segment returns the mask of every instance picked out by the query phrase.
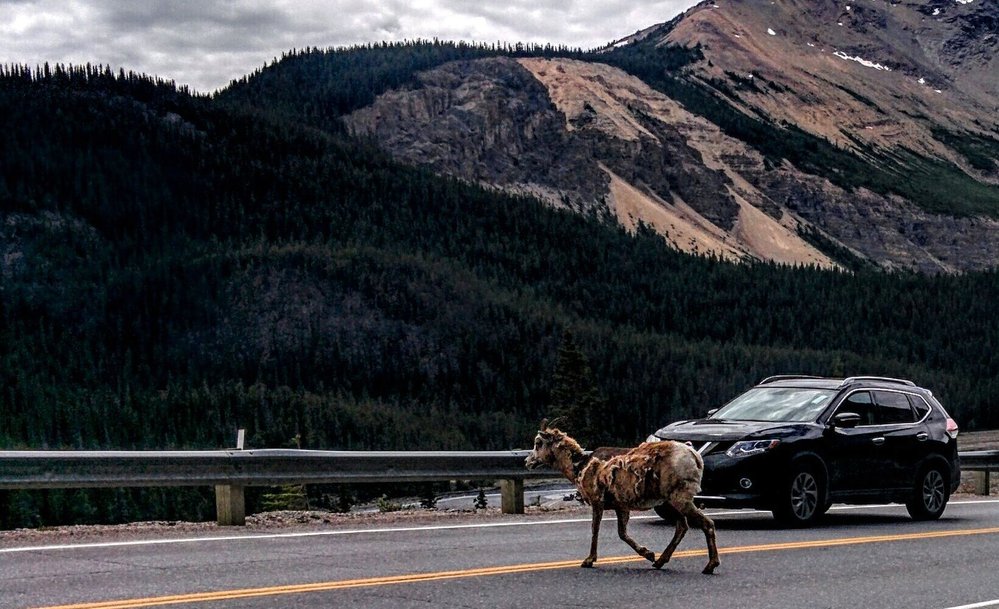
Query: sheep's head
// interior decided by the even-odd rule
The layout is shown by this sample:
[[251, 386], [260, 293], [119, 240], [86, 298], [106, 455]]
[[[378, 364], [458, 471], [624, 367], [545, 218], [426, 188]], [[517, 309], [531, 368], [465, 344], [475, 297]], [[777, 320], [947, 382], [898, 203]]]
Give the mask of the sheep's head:
[[565, 433], [549, 425], [548, 419], [543, 419], [540, 426], [538, 433], [535, 438], [532, 452], [528, 456], [525, 461], [525, 466], [529, 469], [535, 469], [544, 465], [553, 466], [556, 462], [558, 457], [554, 447], [559, 444], [567, 437]]

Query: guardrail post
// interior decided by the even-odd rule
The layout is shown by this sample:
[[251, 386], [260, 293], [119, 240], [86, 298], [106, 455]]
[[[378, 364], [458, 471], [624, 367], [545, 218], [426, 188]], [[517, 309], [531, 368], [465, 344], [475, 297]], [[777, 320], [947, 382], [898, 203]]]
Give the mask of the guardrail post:
[[987, 470], [975, 472], [975, 493], [978, 495], [988, 496], [990, 493], [990, 472]]
[[510, 479], [508, 480], [501, 480], [501, 495], [502, 513], [507, 514], [524, 514], [524, 479]]
[[245, 506], [244, 487], [236, 485], [219, 485], [215, 486], [217, 517], [217, 523], [221, 526], [245, 526]]

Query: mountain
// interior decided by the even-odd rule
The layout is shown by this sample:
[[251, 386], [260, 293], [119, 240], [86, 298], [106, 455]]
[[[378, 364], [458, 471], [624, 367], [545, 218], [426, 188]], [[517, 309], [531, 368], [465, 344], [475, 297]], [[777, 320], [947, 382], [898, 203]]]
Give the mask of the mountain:
[[994, 267], [999, 250], [999, 120], [995, 25], [999, 12], [994, 2], [835, 3], [827, 0], [776, 2], [740, 1], [702, 3], [671, 22], [649, 28], [594, 53], [532, 53], [530, 48], [506, 57], [470, 58], [429, 68], [342, 118], [350, 133], [372, 139], [399, 160], [510, 192], [532, 194], [555, 206], [614, 216], [629, 229], [641, 222], [651, 226], [681, 250], [733, 259], [759, 259], [827, 267], [874, 266], [948, 272]]
[[999, 7], [993, 2], [867, 2], [853, 3], [818, 1], [708, 3], [689, 10], [673, 28], [651, 34], [659, 44], [701, 45], [706, 59], [697, 65], [695, 78], [706, 84], [723, 83], [736, 90], [744, 79], [755, 79], [757, 87], [744, 87], [735, 99], [747, 112], [779, 122], [791, 123], [830, 142], [862, 153], [870, 148], [904, 150], [946, 159], [968, 172], [995, 183], [999, 176], [996, 165], [980, 166], [948, 145], [947, 135], [987, 139], [997, 134], [996, 115], [999, 110]]

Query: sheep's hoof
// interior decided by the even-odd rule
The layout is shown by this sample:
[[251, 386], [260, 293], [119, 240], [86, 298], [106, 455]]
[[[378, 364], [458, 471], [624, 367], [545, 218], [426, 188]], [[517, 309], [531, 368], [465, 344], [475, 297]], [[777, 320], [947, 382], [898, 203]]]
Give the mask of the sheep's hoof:
[[658, 560], [657, 560], [653, 563], [653, 567], [657, 569], [661, 569], [668, 561], [668, 557], [664, 560], [662, 557]]
[[718, 565], [719, 564], [713, 564], [709, 563], [704, 569], [702, 572], [704, 574], [713, 574], [714, 570]]
[[588, 558], [581, 563], [580, 567], [585, 568], [592, 568], [596, 559]]
[[655, 553], [651, 551], [646, 548], [640, 548], [638, 553], [646, 559], [652, 562], [656, 562], [656, 557]]

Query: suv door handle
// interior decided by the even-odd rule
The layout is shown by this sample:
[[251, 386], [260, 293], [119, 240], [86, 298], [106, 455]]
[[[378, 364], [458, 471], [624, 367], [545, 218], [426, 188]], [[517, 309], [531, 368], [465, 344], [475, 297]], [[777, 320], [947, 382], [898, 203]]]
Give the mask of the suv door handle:
[[879, 446], [885, 443], [885, 438], [883, 437], [877, 437], [872, 439], [872, 443], [878, 446]]
[[916, 436], [917, 440], [922, 441], [926, 441], [929, 437], [928, 433], [926, 432], [919, 432]]

